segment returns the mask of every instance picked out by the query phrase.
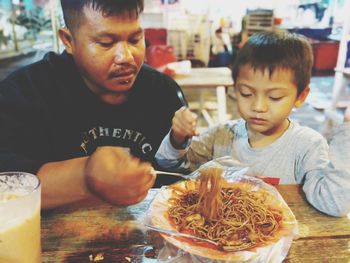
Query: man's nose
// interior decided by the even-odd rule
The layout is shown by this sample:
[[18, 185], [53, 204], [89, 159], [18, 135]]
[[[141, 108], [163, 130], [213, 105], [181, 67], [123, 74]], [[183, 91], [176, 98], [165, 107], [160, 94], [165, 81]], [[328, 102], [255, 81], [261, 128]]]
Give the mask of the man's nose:
[[114, 59], [115, 63], [119, 64], [122, 63], [129, 63], [134, 60], [133, 59], [132, 53], [128, 43], [123, 41], [124, 42], [118, 42], [116, 46], [115, 56]]
[[268, 102], [266, 98], [262, 97], [256, 97], [256, 98], [253, 103], [252, 108], [254, 111], [259, 112], [266, 112], [268, 108]]

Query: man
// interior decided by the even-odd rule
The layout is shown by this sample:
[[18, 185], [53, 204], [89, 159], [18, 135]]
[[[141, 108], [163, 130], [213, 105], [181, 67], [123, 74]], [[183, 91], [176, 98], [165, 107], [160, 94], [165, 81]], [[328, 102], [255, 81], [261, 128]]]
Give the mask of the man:
[[155, 179], [151, 172], [155, 154], [162, 139], [169, 130], [174, 112], [185, 104], [181, 91], [174, 81], [143, 64], [145, 51], [144, 36], [140, 23], [139, 16], [143, 9], [143, 0], [61, 0], [66, 27], [59, 30], [59, 35], [65, 47], [65, 51], [60, 55], [50, 52], [40, 61], [16, 71], [0, 84], [0, 171], [18, 170], [36, 173], [42, 181], [42, 208], [50, 208], [85, 198], [93, 194], [108, 202], [119, 205], [129, 205], [140, 201], [144, 198]]

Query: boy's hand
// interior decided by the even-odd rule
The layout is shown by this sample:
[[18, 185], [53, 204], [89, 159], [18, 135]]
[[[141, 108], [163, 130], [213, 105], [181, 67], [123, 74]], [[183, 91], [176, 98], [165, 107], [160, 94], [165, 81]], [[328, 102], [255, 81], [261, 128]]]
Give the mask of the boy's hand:
[[171, 141], [174, 147], [176, 148], [180, 148], [180, 147], [187, 139], [199, 134], [196, 128], [198, 116], [194, 113], [191, 112], [188, 108], [184, 107], [183, 107], [176, 111], [174, 116], [172, 120], [172, 124]]
[[344, 114], [344, 122], [349, 122], [350, 120], [350, 106], [348, 106]]
[[91, 192], [105, 201], [117, 205], [129, 205], [137, 203], [143, 200], [152, 186], [155, 180], [155, 175], [152, 173], [153, 169], [149, 163], [145, 163], [136, 158], [131, 156], [127, 151], [119, 147], [104, 146], [97, 148], [95, 152], [90, 156], [85, 166], [86, 182], [88, 188]]

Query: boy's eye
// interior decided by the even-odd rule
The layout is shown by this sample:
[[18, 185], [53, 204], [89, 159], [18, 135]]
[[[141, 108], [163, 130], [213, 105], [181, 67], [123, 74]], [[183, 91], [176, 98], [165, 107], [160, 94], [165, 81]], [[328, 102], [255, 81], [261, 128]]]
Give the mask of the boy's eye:
[[248, 97], [253, 96], [251, 95], [253, 94], [249, 93], [240, 92], [240, 95], [243, 97]]
[[280, 97], [269, 97], [270, 99], [274, 101], [278, 101], [282, 99], [284, 97], [282, 96]]

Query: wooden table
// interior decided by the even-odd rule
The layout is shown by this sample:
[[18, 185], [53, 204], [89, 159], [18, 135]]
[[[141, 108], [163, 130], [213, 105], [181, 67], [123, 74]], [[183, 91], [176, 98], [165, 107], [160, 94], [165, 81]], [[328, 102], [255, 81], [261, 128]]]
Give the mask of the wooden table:
[[[136, 205], [125, 208], [118, 208], [101, 202], [97, 200], [88, 200], [42, 213], [42, 240], [43, 262], [90, 262], [89, 257], [93, 258], [99, 253], [103, 253], [104, 260], [99, 262], [145, 262], [149, 263], [156, 262], [156, 258], [163, 241], [159, 234], [152, 232], [144, 232], [137, 221], [143, 217], [151, 200], [158, 190], [152, 189], [144, 201]], [[294, 213], [299, 223], [300, 233], [300, 238], [293, 242], [288, 255], [284, 262], [350, 262], [350, 218], [338, 218], [327, 216], [313, 209], [304, 199], [300, 187], [296, 185], [280, 185], [278, 189]]]
[[[218, 115], [218, 122], [222, 123], [226, 121], [226, 88], [233, 86], [232, 74], [230, 69], [226, 67], [219, 67], [217, 68], [192, 68], [190, 74], [186, 75], [175, 75], [174, 78], [177, 83], [183, 88], [189, 88], [193, 89], [197, 88], [204, 89], [210, 89], [215, 88], [216, 90], [217, 101]], [[202, 93], [200, 93], [200, 97], [199, 106], [201, 112], [207, 121], [209, 125], [213, 124], [209, 114], [205, 110], [203, 105], [204, 105]]]

